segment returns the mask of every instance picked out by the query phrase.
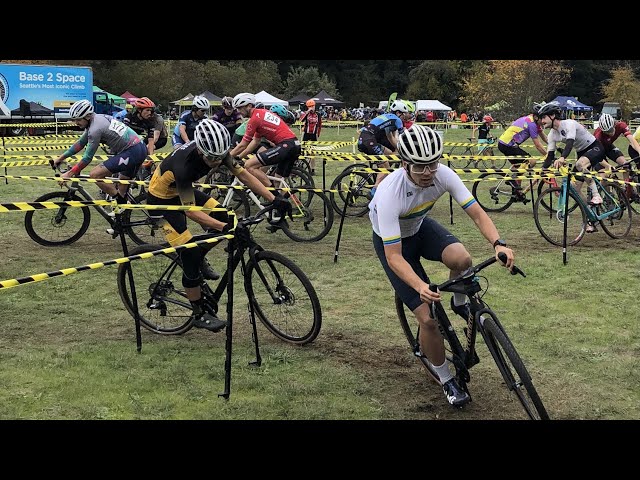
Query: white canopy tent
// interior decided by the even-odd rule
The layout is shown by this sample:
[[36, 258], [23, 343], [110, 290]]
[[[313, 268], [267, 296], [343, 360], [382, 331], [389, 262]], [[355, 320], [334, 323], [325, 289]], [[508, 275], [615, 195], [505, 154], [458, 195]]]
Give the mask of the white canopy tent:
[[448, 106], [444, 104], [437, 100], [417, 100], [416, 105], [416, 110], [433, 111], [451, 111], [452, 109]]
[[288, 101], [280, 99], [274, 96], [263, 90], [263, 91], [259, 92], [255, 94], [256, 100], [258, 102], [262, 102], [266, 106], [270, 106], [276, 104], [285, 106], [289, 106]]

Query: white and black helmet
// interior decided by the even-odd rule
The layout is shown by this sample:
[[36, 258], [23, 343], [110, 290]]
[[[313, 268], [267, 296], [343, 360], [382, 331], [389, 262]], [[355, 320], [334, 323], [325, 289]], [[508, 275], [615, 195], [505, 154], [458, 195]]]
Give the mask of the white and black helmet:
[[229, 149], [230, 143], [230, 134], [227, 128], [218, 122], [210, 119], [205, 119], [197, 124], [195, 131], [194, 138], [198, 150], [204, 155], [208, 157], [214, 157], [222, 155]]
[[233, 99], [233, 108], [239, 108], [245, 106], [249, 104], [256, 105], [256, 99], [254, 94], [244, 92], [246, 93], [240, 93], [236, 95]]
[[614, 128], [615, 124], [615, 120], [610, 114], [604, 113], [600, 116], [599, 121], [599, 126], [602, 131], [608, 131]]
[[94, 113], [94, 108], [91, 102], [85, 99], [76, 102], [70, 107], [69, 111], [69, 115], [71, 119], [80, 119], [85, 117], [86, 115]]
[[422, 164], [432, 163], [438, 161], [442, 155], [443, 151], [443, 141], [439, 134], [429, 127], [417, 124], [413, 124], [410, 128], [404, 130], [398, 137], [398, 151], [402, 159], [409, 163]]
[[408, 113], [412, 111], [412, 110], [406, 102], [402, 100], [396, 100], [391, 104], [390, 109], [391, 112], [399, 111], [403, 113]]
[[199, 109], [203, 109], [208, 110], [210, 107], [210, 103], [206, 97], [202, 96], [195, 96], [193, 100], [193, 106], [198, 108]]
[[537, 115], [541, 118], [547, 115], [551, 115], [555, 114], [558, 118], [560, 115], [562, 110], [560, 104], [556, 101], [552, 101], [542, 105], [538, 111]]

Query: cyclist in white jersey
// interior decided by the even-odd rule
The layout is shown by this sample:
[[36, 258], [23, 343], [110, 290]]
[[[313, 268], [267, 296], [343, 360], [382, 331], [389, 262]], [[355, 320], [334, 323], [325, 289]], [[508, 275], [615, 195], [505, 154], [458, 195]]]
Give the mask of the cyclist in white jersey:
[[[551, 128], [548, 138], [547, 155], [542, 166], [547, 169], [553, 161], [554, 169], [566, 164], [566, 159], [574, 147], [577, 152], [577, 159], [574, 169], [580, 172], [587, 172], [590, 168], [598, 166], [602, 167], [600, 174], [603, 178], [610, 169], [606, 155], [606, 151], [602, 143], [583, 126], [575, 120], [570, 119], [562, 120], [560, 105], [554, 101], [543, 105], [539, 111], [538, 115], [545, 128]], [[595, 182], [587, 177], [586, 182], [591, 190], [592, 195], [591, 204], [601, 204], [603, 200], [599, 194]], [[560, 158], [554, 161], [557, 142], [566, 144]], [[582, 195], [581, 191], [584, 180], [576, 180], [576, 190]], [[589, 233], [596, 231], [596, 227], [589, 222], [585, 230]]]
[[[415, 315], [420, 325], [419, 340], [421, 351], [434, 366], [439, 376], [447, 401], [454, 406], [462, 406], [470, 400], [469, 395], [461, 388], [452, 374], [449, 362], [445, 357], [444, 342], [436, 323], [430, 316], [429, 303], [442, 300], [440, 294], [430, 290], [428, 285], [416, 272], [421, 257], [429, 260], [441, 262], [450, 269], [450, 279], [472, 266], [471, 256], [457, 238], [426, 214], [443, 194], [448, 192], [473, 220], [482, 234], [494, 248], [496, 256], [503, 251], [507, 256], [507, 267], [511, 269], [514, 261], [514, 253], [501, 238], [493, 222], [480, 206], [455, 172], [439, 162], [443, 152], [443, 143], [441, 137], [429, 127], [415, 124], [398, 136], [398, 151], [403, 166], [387, 176], [380, 184], [376, 194], [370, 203], [370, 218], [373, 228], [373, 244], [379, 259], [394, 289], [405, 304]], [[469, 313], [466, 295], [456, 293], [451, 301], [452, 310], [466, 319]]]

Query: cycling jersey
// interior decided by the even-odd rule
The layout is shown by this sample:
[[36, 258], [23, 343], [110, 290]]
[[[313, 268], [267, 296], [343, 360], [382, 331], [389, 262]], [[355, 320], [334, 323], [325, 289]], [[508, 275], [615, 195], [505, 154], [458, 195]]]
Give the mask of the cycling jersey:
[[236, 110], [232, 111], [231, 115], [227, 115], [223, 109], [213, 114], [212, 119], [220, 123], [228, 129], [233, 133], [237, 126], [237, 122], [242, 119], [242, 115], [238, 112]]
[[150, 128], [150, 122], [137, 115], [139, 114], [131, 112], [126, 114], [122, 119], [123, 123], [131, 128], [139, 135], [145, 135]]
[[130, 128], [121, 122], [108, 115], [98, 114], [94, 114], [92, 119], [89, 124], [88, 128], [84, 131], [79, 140], [66, 151], [62, 157], [67, 158], [81, 151], [85, 146], [87, 147], [79, 165], [80, 170], [86, 167], [91, 161], [101, 143], [106, 144], [115, 157], [128, 149], [141, 142], [140, 137]]
[[[181, 139], [180, 130], [180, 126], [185, 124], [186, 128], [186, 132], [187, 136], [190, 141], [194, 139], [194, 135], [195, 129], [197, 125], [201, 120], [194, 117], [191, 110], [183, 112], [183, 113], [180, 117], [176, 126], [174, 129], [174, 144], [181, 144], [185, 142]], [[205, 114], [202, 119], [208, 118]]]
[[242, 140], [249, 143], [256, 136], [263, 137], [277, 145], [283, 141], [293, 139], [297, 140], [296, 136], [287, 124], [276, 114], [265, 109], [254, 109], [247, 125], [245, 133]]
[[503, 143], [509, 146], [515, 146], [519, 145], [525, 141], [530, 137], [533, 139], [537, 138], [542, 131], [542, 127], [535, 122], [532, 114], [521, 117], [513, 122], [509, 128], [499, 137], [499, 142]]
[[614, 143], [622, 133], [626, 136], [632, 135], [631, 131], [626, 123], [622, 121], [617, 121], [615, 124], [615, 129], [613, 135], [610, 136], [603, 133], [601, 128], [599, 126], [594, 132], [594, 137], [600, 141], [605, 148], [605, 150], [610, 150], [614, 148]]
[[403, 122], [398, 116], [392, 113], [386, 113], [376, 117], [360, 130], [361, 134], [367, 132], [373, 135], [379, 143], [385, 137], [387, 132], [393, 132], [397, 130], [400, 134], [404, 129]]
[[416, 185], [411, 181], [408, 172], [403, 168], [399, 169], [388, 175], [378, 187], [375, 195], [369, 205], [370, 211], [369, 215], [375, 233], [382, 238], [384, 245], [391, 245], [397, 243], [402, 239], [416, 234], [427, 214], [442, 195], [447, 192], [465, 209], [477, 202], [456, 173], [444, 164], [440, 164], [434, 176], [434, 184], [429, 187], [423, 188]]
[[557, 142], [565, 143], [569, 139], [574, 139], [574, 143], [573, 147], [578, 153], [584, 150], [596, 141], [595, 136], [588, 132], [586, 128], [575, 120], [568, 119], [560, 121], [559, 128], [551, 128], [550, 132], [547, 137], [548, 139], [547, 152], [555, 152]]
[[[212, 168], [207, 165], [202, 157], [198, 154], [195, 141], [191, 141], [174, 150], [170, 155], [163, 160], [155, 171], [150, 181], [149, 192], [155, 197], [162, 199], [172, 199], [179, 196], [183, 205], [194, 205], [195, 201], [193, 183], [208, 173]], [[222, 159], [220, 164], [225, 166], [236, 176], [243, 171], [242, 166], [232, 157], [228, 155]]]
[[313, 110], [308, 110], [303, 116], [300, 120], [304, 123], [303, 132], [304, 134], [315, 135], [316, 139], [320, 134], [322, 123], [321, 117]]

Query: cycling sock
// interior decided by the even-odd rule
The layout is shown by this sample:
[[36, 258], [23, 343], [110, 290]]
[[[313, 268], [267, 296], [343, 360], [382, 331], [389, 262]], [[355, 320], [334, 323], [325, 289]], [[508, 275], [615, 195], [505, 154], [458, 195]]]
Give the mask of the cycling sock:
[[193, 312], [196, 316], [202, 314], [203, 312], [203, 308], [204, 302], [203, 297], [199, 299], [194, 301], [190, 301], [192, 308]]
[[467, 303], [467, 296], [461, 293], [454, 293], [453, 296], [453, 302], [455, 306], [461, 306]]
[[445, 361], [442, 365], [438, 366], [433, 365], [434, 369], [439, 377], [441, 383], [443, 384], [450, 380], [453, 376], [451, 373], [449, 366], [450, 362], [445, 359]]

